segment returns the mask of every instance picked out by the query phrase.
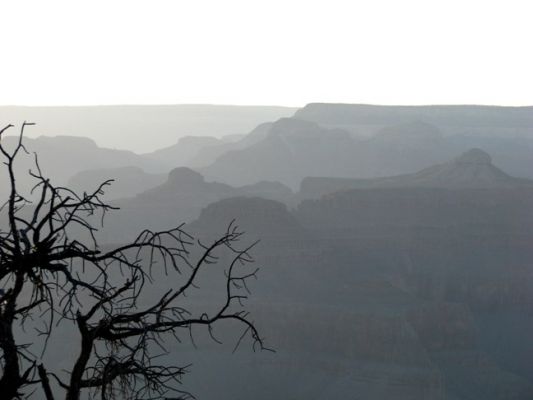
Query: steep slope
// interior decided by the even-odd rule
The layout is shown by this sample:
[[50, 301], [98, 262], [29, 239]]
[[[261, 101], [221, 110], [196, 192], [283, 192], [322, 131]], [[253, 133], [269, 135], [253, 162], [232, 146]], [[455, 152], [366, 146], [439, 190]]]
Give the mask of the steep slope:
[[142, 155], [146, 158], [163, 162], [173, 167], [190, 166], [192, 161], [204, 147], [208, 147], [224, 145], [226, 143], [220, 139], [208, 136], [187, 136], [180, 138], [176, 144], [153, 152]]
[[242, 135], [240, 134], [228, 135], [218, 138], [207, 136], [187, 136], [180, 138], [176, 144], [171, 146], [160, 149], [150, 153], [142, 154], [146, 159], [164, 162], [173, 167], [184, 166], [192, 168], [206, 167], [216, 161], [216, 159], [225, 153], [231, 151], [244, 149], [264, 139], [273, 123], [267, 122], [258, 125], [249, 133]]
[[[206, 181], [201, 174], [186, 167], [181, 167], [171, 170], [165, 182], [135, 195], [134, 197], [117, 199], [112, 203], [120, 208], [108, 215], [105, 228], [102, 232], [102, 240], [109, 242], [125, 241], [132, 238], [144, 228], [159, 230], [171, 228], [181, 223], [186, 223], [198, 218], [202, 209], [214, 202], [231, 197], [260, 197], [285, 201], [290, 201], [292, 196], [290, 189], [277, 182], [265, 182], [243, 187], [234, 187], [223, 183]], [[138, 186], [146, 185], [146, 181]], [[135, 190], [132, 186], [127, 190]]]
[[190, 160], [189, 165], [196, 168], [205, 167], [210, 165], [216, 161], [220, 156], [230, 151], [241, 150], [251, 146], [259, 142], [265, 138], [272, 125], [271, 121], [260, 124], [247, 134], [234, 140], [230, 140], [214, 146], [206, 146], [200, 149], [194, 157]]
[[446, 139], [449, 147], [453, 148], [453, 154], [457, 154], [469, 148], [481, 148], [490, 154], [494, 163], [511, 175], [524, 178], [533, 179], [533, 138], [517, 136], [516, 134], [498, 137], [487, 137], [475, 136], [471, 135], [457, 135]]
[[533, 181], [511, 177], [500, 169], [493, 165], [490, 155], [479, 149], [471, 149], [448, 163], [427, 168], [415, 174], [398, 179], [397, 185], [414, 186], [423, 186], [457, 188], [483, 188], [500, 187], [533, 186]]
[[[275, 180], [294, 187], [304, 175], [310, 171], [326, 171], [332, 175], [347, 176], [351, 175], [350, 161], [354, 143], [348, 133], [340, 130], [327, 130], [314, 123], [287, 118], [279, 120], [271, 125], [264, 139], [244, 149], [231, 151], [222, 155], [210, 166], [202, 169], [206, 176], [222, 181], [239, 185], [252, 183], [263, 180]], [[332, 162], [332, 154], [335, 154], [335, 162]]]
[[369, 186], [366, 181], [356, 189], [339, 191], [324, 196], [318, 200], [308, 200], [301, 203], [296, 213], [303, 226], [314, 231], [324, 244], [330, 244], [334, 251], [330, 252], [329, 264], [347, 270], [343, 275], [344, 282], [366, 273], [375, 275], [419, 300], [419, 305], [407, 312], [407, 321], [416, 332], [433, 365], [441, 372], [447, 398], [527, 399], [532, 393], [533, 360], [530, 349], [521, 333], [530, 330], [533, 322], [530, 311], [533, 304], [532, 258], [533, 184], [509, 176], [492, 165], [489, 155], [479, 150], [470, 150], [449, 163], [428, 169], [419, 174], [372, 181], [377, 186]]
[[238, 190], [228, 185], [214, 182], [206, 182], [201, 174], [185, 167], [180, 167], [169, 172], [167, 180], [163, 184], [147, 190], [131, 198], [118, 199], [113, 203], [121, 208], [108, 215], [105, 228], [101, 233], [102, 240], [106, 242], [124, 242], [132, 239], [144, 228], [156, 230], [168, 229], [185, 222], [190, 222], [199, 216], [201, 210], [210, 203], [221, 199], [238, 195]]
[[[278, 353], [265, 367], [261, 358], [242, 363], [250, 368], [261, 367], [278, 386], [269, 392], [270, 397], [282, 397], [284, 393], [299, 398], [294, 387], [312, 376], [312, 390], [304, 396], [311, 399], [348, 396], [356, 392], [369, 399], [416, 399], [449, 400], [484, 398], [493, 400], [528, 399], [533, 392], [530, 375], [533, 368], [525, 338], [517, 334], [532, 325], [530, 308], [533, 303], [530, 261], [533, 255], [530, 244], [533, 219], [533, 190], [522, 188], [453, 189], [407, 188], [363, 189], [340, 193], [302, 205], [293, 216], [280, 204], [259, 199], [229, 198], [208, 206], [190, 227], [196, 234], [206, 234], [212, 238], [221, 232], [233, 218], [250, 234], [256, 234], [263, 239], [253, 253], [260, 267], [258, 283], [251, 286], [254, 301], [249, 305], [258, 324]], [[526, 355], [502, 356], [493, 343], [510, 343], [519, 338]], [[461, 163], [487, 163], [486, 154], [474, 151], [456, 160]], [[504, 328], [502, 315], [518, 315], [511, 326]]]

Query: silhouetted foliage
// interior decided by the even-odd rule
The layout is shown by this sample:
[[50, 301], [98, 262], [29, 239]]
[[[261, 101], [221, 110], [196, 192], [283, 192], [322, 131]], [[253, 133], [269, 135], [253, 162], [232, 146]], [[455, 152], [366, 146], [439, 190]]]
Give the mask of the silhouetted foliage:
[[[104, 218], [106, 213], [114, 208], [103, 200], [104, 189], [113, 181], [103, 182], [94, 192], [78, 194], [65, 187], [54, 186], [43, 174], [35, 156], [35, 171], [29, 171], [36, 183], [31, 195], [26, 197], [17, 191], [15, 162], [20, 153], [28, 153], [23, 143], [24, 128], [33, 124], [23, 123], [18, 141], [14, 149], [7, 149], [1, 142], [2, 135], [13, 125], [0, 129], [0, 149], [9, 178], [9, 198], [0, 211], [6, 216], [0, 234], [0, 393], [5, 400], [24, 398], [39, 389], [48, 400], [64, 397], [69, 400], [76, 400], [85, 391], [89, 397], [130, 399], [189, 398], [193, 396], [179, 388], [186, 366], [168, 365], [160, 360], [161, 351], [154, 352], [155, 347], [164, 349], [165, 341], [173, 336], [179, 341], [183, 332], [193, 337], [192, 327], [199, 325], [206, 326], [211, 336], [214, 323], [224, 320], [231, 320], [243, 325], [243, 333], [236, 345], [249, 334], [255, 348], [265, 349], [263, 341], [242, 305], [248, 294], [247, 280], [255, 276], [256, 270], [245, 267], [254, 261], [249, 252], [252, 246], [240, 249], [238, 243], [243, 234], [233, 222], [223, 235], [209, 244], [196, 241], [180, 227], [164, 231], [142, 231], [133, 242], [104, 250], [98, 243], [94, 216]], [[195, 288], [200, 271], [207, 265], [221, 262], [218, 251], [230, 252], [229, 264], [225, 266], [225, 289], [222, 302], [210, 312], [194, 310], [183, 301], [187, 293]], [[70, 323], [76, 327], [79, 334], [79, 352], [67, 375], [53, 369], [57, 366], [42, 363], [48, 340], [61, 325]], [[176, 287], [157, 295], [156, 299], [144, 298], [145, 290], [158, 276], [166, 276], [178, 273]], [[28, 324], [34, 327], [45, 321], [44, 328], [37, 329], [46, 339], [42, 348], [17, 340], [17, 333]]]

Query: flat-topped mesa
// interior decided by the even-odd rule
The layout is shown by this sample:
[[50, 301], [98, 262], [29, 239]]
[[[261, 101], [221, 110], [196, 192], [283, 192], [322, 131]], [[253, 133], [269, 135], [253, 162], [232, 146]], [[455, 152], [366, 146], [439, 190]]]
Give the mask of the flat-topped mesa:
[[162, 201], [176, 203], [179, 197], [182, 206], [185, 204], [196, 207], [202, 207], [221, 198], [229, 197], [237, 193], [236, 188], [217, 182], [207, 182], [201, 174], [187, 167], [179, 167], [170, 171], [166, 182], [161, 185], [148, 190], [138, 195], [138, 197], [145, 198], [156, 198]]
[[193, 229], [197, 227], [199, 232], [218, 232], [225, 229], [232, 220], [235, 220], [237, 224], [245, 230], [259, 234], [261, 238], [290, 234], [302, 234], [302, 229], [300, 225], [284, 204], [276, 201], [255, 197], [232, 197], [212, 203], [202, 210], [200, 217], [193, 224]]
[[64, 145], [89, 148], [97, 148], [98, 146], [96, 142], [92, 139], [87, 137], [83, 137], [66, 135], [61, 135], [49, 136], [41, 135], [34, 139], [38, 142], [49, 145]]
[[200, 185], [206, 182], [205, 181], [204, 177], [199, 173], [189, 168], [185, 167], [179, 167], [170, 171], [166, 185], [174, 186], [183, 185]]
[[460, 165], [492, 165], [492, 159], [489, 154], [482, 150], [477, 148], [473, 148], [465, 152], [459, 156], [455, 158], [454, 163]]
[[[35, 138], [24, 138], [25, 144], [32, 152], [37, 150], [41, 153], [53, 151], [53, 149], [68, 149], [72, 151], [81, 149], [87, 151], [102, 150], [93, 139], [85, 137], [81, 137], [65, 135], [60, 135], [50, 136], [42, 135]], [[18, 142], [18, 136], [13, 135], [9, 136], [6, 136], [2, 139], [5, 147], [6, 145], [8, 149], [15, 147]]]
[[293, 115], [297, 118], [327, 125], [332, 124], [353, 125], [362, 126], [367, 125], [384, 126], [407, 122], [416, 119], [425, 121], [445, 130], [448, 134], [459, 133], [466, 128], [484, 135], [489, 125], [493, 131], [506, 132], [518, 131], [530, 135], [530, 127], [533, 120], [533, 107], [512, 107], [465, 105], [438, 105], [416, 106], [386, 106], [363, 104], [351, 104], [311, 103], [300, 109]]

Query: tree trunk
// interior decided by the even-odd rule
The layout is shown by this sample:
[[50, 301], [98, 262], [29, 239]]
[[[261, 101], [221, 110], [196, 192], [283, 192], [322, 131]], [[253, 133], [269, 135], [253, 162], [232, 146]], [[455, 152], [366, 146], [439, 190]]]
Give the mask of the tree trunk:
[[70, 386], [67, 392], [66, 400], [79, 400], [82, 387], [81, 385], [84, 373], [91, 354], [92, 353], [93, 339], [92, 333], [88, 330], [85, 324], [82, 320], [78, 319], [78, 323], [82, 337], [81, 347], [81, 351], [79, 356], [72, 371], [70, 382]]
[[12, 327], [13, 320], [10, 316], [3, 316], [0, 319], [0, 348], [2, 349], [4, 358], [4, 366], [3, 375], [0, 380], [0, 392], [2, 399], [11, 400], [17, 397], [21, 381], [19, 359], [18, 361], [17, 347], [14, 339]]

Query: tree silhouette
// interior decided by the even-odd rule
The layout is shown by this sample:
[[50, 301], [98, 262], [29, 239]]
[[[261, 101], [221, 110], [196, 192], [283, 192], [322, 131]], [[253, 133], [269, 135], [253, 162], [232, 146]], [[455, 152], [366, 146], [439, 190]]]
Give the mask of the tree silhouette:
[[[8, 200], [1, 209], [3, 219], [0, 234], [0, 397], [6, 400], [24, 398], [38, 389], [49, 400], [63, 397], [69, 400], [78, 400], [83, 392], [91, 398], [157, 399], [185, 399], [193, 396], [180, 389], [181, 379], [187, 368], [162, 362], [154, 350], [172, 338], [180, 340], [183, 334], [193, 336], [192, 327], [203, 325], [214, 339], [213, 326], [217, 321], [230, 320], [242, 325], [243, 333], [237, 341], [237, 347], [246, 336], [252, 337], [253, 348], [265, 349], [263, 341], [241, 303], [248, 295], [247, 281], [256, 274], [250, 252], [251, 246], [238, 248], [242, 233], [233, 222], [224, 234], [209, 244], [196, 241], [179, 226], [166, 231], [142, 231], [133, 242], [113, 248], [99, 246], [95, 217], [104, 219], [106, 213], [115, 208], [102, 199], [103, 191], [112, 181], [103, 182], [94, 192], [77, 194], [65, 187], [54, 186], [43, 174], [35, 155], [35, 171], [28, 172], [36, 180], [31, 196], [25, 197], [17, 191], [15, 162], [21, 153], [28, 153], [23, 143], [24, 129], [31, 124], [23, 123], [15, 146], [9, 150], [2, 142], [2, 136], [13, 126], [9, 125], [0, 130], [0, 149], [9, 180]], [[183, 298], [195, 289], [200, 271], [213, 264], [221, 264], [220, 251], [232, 254], [225, 268], [224, 292], [220, 301], [212, 311], [196, 310]], [[48, 341], [63, 324], [75, 325], [78, 336], [79, 351], [68, 373], [54, 370], [55, 366], [42, 362]], [[177, 286], [155, 296], [144, 296], [156, 277], [174, 275]], [[17, 339], [18, 332], [30, 323], [45, 340], [41, 349]]]

